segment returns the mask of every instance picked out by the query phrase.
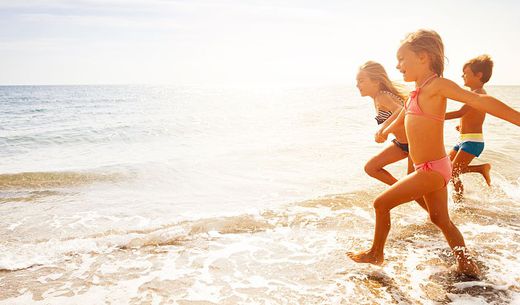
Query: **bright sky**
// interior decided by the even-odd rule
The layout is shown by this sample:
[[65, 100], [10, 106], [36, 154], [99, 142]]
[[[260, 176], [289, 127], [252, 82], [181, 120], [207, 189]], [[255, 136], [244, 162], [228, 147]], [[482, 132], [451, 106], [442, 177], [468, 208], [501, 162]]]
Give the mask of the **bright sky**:
[[462, 65], [469, 59], [483, 53], [489, 53], [496, 63], [490, 85], [520, 85], [520, 17], [520, 1], [446, 0], [433, 1], [267, 0], [69, 0], [40, 1], [36, 0], [0, 0], [0, 84], [157, 84], [254, 85], [295, 84], [299, 85], [354, 84], [357, 68], [367, 60], [374, 60], [384, 64], [392, 79], [400, 80], [401, 76], [395, 68], [395, 55], [400, 41], [408, 33], [420, 28], [435, 29], [443, 38], [448, 63], [445, 76], [460, 83]]

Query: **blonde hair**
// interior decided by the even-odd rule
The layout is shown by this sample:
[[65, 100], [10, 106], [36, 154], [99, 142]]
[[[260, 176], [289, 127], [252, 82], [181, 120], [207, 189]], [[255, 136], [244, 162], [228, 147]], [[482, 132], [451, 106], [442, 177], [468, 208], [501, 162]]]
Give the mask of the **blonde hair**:
[[366, 63], [360, 66], [359, 71], [362, 71], [366, 73], [369, 79], [378, 83], [379, 83], [379, 90], [389, 92], [398, 97], [404, 102], [407, 98], [407, 94], [403, 86], [390, 80], [383, 66], [377, 62], [371, 61], [367, 61]]
[[466, 67], [470, 66], [469, 67], [474, 74], [480, 72], [482, 73], [481, 82], [484, 83], [488, 82], [492, 74], [493, 65], [494, 65], [492, 60], [490, 56], [486, 54], [484, 54], [470, 60], [463, 66], [463, 71]]
[[416, 31], [408, 34], [405, 39], [401, 41], [401, 46], [407, 45], [415, 54], [423, 52], [427, 54], [430, 60], [430, 67], [433, 72], [440, 76], [443, 76], [444, 66], [444, 46], [441, 38], [438, 33], [432, 30], [420, 29]]

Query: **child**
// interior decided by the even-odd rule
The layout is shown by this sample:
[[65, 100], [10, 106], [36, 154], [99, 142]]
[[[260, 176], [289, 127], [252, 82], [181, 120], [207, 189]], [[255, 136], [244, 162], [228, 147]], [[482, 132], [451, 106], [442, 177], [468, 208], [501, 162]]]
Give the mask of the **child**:
[[[383, 130], [397, 117], [402, 108], [405, 98], [405, 94], [389, 78], [383, 66], [377, 62], [369, 61], [360, 67], [356, 78], [357, 82], [357, 88], [359, 89], [361, 96], [370, 96], [373, 100], [376, 113], [375, 119], [380, 127], [375, 136], [377, 139]], [[408, 146], [404, 126], [393, 131], [395, 138], [390, 145], [386, 147], [379, 153], [370, 159], [365, 166], [365, 170], [368, 175], [375, 178], [388, 185], [392, 185], [398, 180], [383, 168], [389, 164], [396, 162], [405, 158], [408, 158], [408, 173], [413, 172], [413, 166], [408, 156]], [[427, 211], [426, 205], [421, 197], [416, 201]]]
[[475, 108], [511, 122], [520, 126], [520, 113], [494, 98], [464, 90], [449, 80], [442, 78], [444, 67], [444, 48], [441, 38], [436, 32], [429, 30], [419, 30], [408, 35], [397, 52], [398, 68], [407, 82], [415, 82], [416, 90], [412, 92], [408, 101], [396, 120], [382, 132], [382, 140], [395, 128], [404, 123], [409, 145], [409, 153], [416, 170], [388, 188], [374, 199], [374, 205], [376, 216], [375, 232], [372, 246], [369, 250], [356, 253], [347, 253], [350, 258], [359, 263], [383, 264], [384, 258], [384, 247], [390, 228], [390, 210], [401, 204], [417, 198], [423, 197], [426, 203], [431, 221], [440, 228], [453, 252], [457, 261], [458, 271], [469, 276], [479, 276], [479, 270], [476, 264], [468, 255], [463, 237], [460, 232], [450, 219], [447, 206], [447, 184], [451, 177], [451, 162], [445, 151], [443, 137], [444, 118], [447, 98], [467, 104]]
[[[449, 155], [453, 165], [453, 172], [452, 179], [455, 191], [454, 197], [454, 201], [462, 200], [463, 186], [459, 176], [463, 173], [472, 172], [480, 173], [485, 179], [488, 185], [490, 185], [490, 178], [489, 173], [491, 166], [487, 163], [479, 165], [469, 165], [472, 160], [480, 155], [484, 148], [484, 143], [482, 131], [483, 124], [485, 117], [485, 112], [480, 111], [464, 104], [458, 111], [445, 113], [445, 120], [451, 119], [460, 118], [460, 123], [457, 130], [460, 132], [460, 141], [451, 151]], [[482, 85], [489, 81], [492, 73], [493, 63], [491, 59], [488, 55], [481, 55], [467, 62], [463, 68], [463, 73], [464, 85], [470, 88], [473, 92], [481, 94], [487, 94]]]

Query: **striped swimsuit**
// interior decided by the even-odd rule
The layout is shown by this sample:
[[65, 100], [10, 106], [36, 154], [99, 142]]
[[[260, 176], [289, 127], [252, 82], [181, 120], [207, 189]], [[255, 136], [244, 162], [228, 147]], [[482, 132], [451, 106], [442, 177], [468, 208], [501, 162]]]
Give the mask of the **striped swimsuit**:
[[[379, 109], [376, 117], [375, 118], [378, 124], [379, 125], [386, 121], [392, 114], [392, 112], [390, 111], [386, 111]], [[403, 151], [407, 153], [409, 152], [408, 145], [407, 143], [402, 143], [398, 141], [396, 140], [398, 139], [393, 139], [392, 142], [393, 143]], [[391, 96], [394, 99], [400, 102], [401, 105], [404, 105], [404, 101], [402, 98], [395, 94], [391, 93], [392, 92], [382, 90], [379, 94], [387, 94]]]

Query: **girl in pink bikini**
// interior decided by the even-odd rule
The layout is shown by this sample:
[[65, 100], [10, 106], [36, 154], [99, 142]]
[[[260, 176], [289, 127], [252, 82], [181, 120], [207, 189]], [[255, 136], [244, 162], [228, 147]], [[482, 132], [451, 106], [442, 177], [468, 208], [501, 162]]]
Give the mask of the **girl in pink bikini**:
[[397, 53], [398, 64], [397, 68], [403, 75], [405, 82], [415, 82], [417, 88], [410, 96], [408, 101], [396, 120], [383, 131], [379, 141], [384, 141], [392, 130], [404, 124], [409, 144], [409, 153], [416, 171], [406, 176], [377, 196], [373, 203], [376, 214], [375, 234], [372, 246], [369, 250], [347, 254], [351, 259], [360, 263], [382, 264], [384, 260], [384, 246], [391, 226], [389, 210], [403, 203], [423, 197], [427, 206], [431, 221], [442, 231], [455, 256], [459, 272], [471, 276], [479, 276], [479, 270], [476, 264], [468, 255], [463, 237], [460, 232], [450, 219], [447, 206], [447, 184], [451, 177], [451, 162], [445, 151], [443, 136], [444, 119], [447, 98], [467, 104], [475, 108], [520, 126], [520, 112], [516, 111], [493, 97], [477, 94], [463, 89], [453, 82], [442, 77], [444, 68], [444, 49], [441, 37], [433, 30], [419, 30], [408, 35], [403, 41]]

